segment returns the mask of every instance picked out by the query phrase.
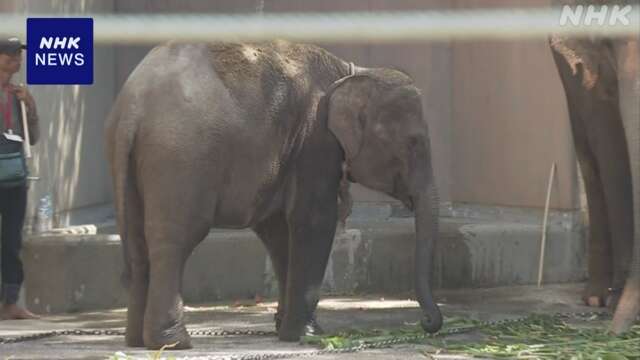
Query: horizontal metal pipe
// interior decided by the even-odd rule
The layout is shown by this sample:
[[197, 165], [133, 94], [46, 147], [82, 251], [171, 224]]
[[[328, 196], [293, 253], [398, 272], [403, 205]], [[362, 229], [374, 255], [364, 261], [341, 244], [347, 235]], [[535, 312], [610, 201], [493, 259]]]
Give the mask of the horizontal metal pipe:
[[605, 36], [612, 37], [637, 35], [640, 30], [640, 7], [635, 7], [626, 17], [629, 21], [603, 25], [569, 24], [561, 25], [561, 8], [428, 11], [398, 12], [289, 13], [239, 14], [230, 15], [216, 14], [207, 15], [189, 14], [154, 15], [106, 14], [0, 14], [0, 36], [16, 35], [25, 37], [27, 17], [94, 17], [94, 42], [100, 44], [154, 44], [169, 40], [184, 41], [263, 41], [277, 38], [295, 41], [341, 43], [355, 42], [384, 43], [403, 41], [437, 41], [495, 39], [501, 40], [545, 38], [551, 33], [575, 36]]

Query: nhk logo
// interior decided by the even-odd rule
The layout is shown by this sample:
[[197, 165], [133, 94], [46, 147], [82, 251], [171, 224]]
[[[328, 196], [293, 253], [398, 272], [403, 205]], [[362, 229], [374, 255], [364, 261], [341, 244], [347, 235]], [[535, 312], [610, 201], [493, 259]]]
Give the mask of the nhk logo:
[[[44, 53], [40, 52], [36, 54], [36, 66], [68, 66], [72, 65], [77, 66], [84, 66], [84, 54], [79, 52], [75, 53], [66, 53], [52, 52]], [[80, 41], [80, 37], [68, 38], [51, 37], [47, 38], [42, 37], [39, 47], [40, 50], [46, 49], [50, 50], [51, 49], [70, 49], [81, 50], [78, 44]]]
[[27, 23], [27, 83], [32, 84], [93, 84], [93, 19], [89, 18], [28, 18]]
[[609, 25], [609, 26], [620, 25], [628, 26], [631, 22], [630, 18], [633, 10], [631, 5], [622, 6], [618, 5], [609, 6], [607, 5], [579, 5], [575, 6], [565, 5], [562, 9], [560, 21], [561, 26], [571, 25], [576, 26], [583, 25], [590, 26], [595, 24], [600, 26]]

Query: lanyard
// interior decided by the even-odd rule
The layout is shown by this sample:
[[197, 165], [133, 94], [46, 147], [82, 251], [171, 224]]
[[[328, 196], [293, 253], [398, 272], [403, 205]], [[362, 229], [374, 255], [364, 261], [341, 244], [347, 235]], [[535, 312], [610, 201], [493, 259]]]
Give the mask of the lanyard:
[[4, 120], [4, 126], [6, 131], [10, 131], [12, 127], [12, 111], [11, 96], [10, 92], [6, 89], [5, 88], [6, 96], [6, 103], [4, 103], [0, 102], [0, 112], [2, 113]]

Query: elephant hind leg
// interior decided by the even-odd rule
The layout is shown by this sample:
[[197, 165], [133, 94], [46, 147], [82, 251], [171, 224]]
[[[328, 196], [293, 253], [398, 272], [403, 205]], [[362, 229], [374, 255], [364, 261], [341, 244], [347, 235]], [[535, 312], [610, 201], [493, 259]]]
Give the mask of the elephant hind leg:
[[159, 349], [165, 345], [173, 345], [171, 349], [186, 349], [191, 348], [191, 341], [185, 327], [183, 313], [182, 286], [183, 274], [187, 259], [195, 247], [206, 235], [209, 229], [209, 224], [189, 222], [173, 222], [165, 220], [158, 222], [145, 220], [145, 234], [148, 240], [149, 258], [149, 281], [148, 294], [144, 322], [143, 338], [145, 346], [150, 349]]
[[143, 221], [141, 204], [137, 193], [131, 192], [127, 201], [126, 224], [126, 230], [125, 238], [122, 245], [125, 247], [125, 264], [128, 287], [128, 299], [127, 322], [125, 341], [127, 346], [138, 347], [144, 347], [143, 336], [143, 331], [144, 315], [146, 306], [149, 275], [149, 268], [148, 253], [144, 235]]
[[188, 258], [194, 249], [206, 236], [214, 219], [215, 207], [215, 194], [208, 197], [202, 195], [207, 193], [203, 187], [195, 186], [188, 187], [175, 184], [188, 184], [190, 173], [173, 173], [155, 174], [154, 181], [146, 182], [143, 196], [144, 206], [144, 232], [148, 250], [149, 262], [149, 286], [144, 321], [143, 337], [145, 346], [150, 349], [158, 349], [165, 345], [175, 345], [171, 349], [185, 349], [191, 347], [191, 341], [185, 326], [183, 316], [182, 283], [184, 269]]

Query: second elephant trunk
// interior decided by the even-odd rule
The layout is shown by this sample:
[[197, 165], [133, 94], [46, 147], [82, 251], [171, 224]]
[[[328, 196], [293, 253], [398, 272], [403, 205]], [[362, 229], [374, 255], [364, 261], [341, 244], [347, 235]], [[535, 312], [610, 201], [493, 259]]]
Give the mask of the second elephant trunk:
[[438, 234], [438, 197], [435, 185], [431, 184], [427, 186], [428, 187], [413, 199], [415, 211], [416, 250], [415, 255], [415, 287], [416, 295], [424, 316], [420, 324], [426, 332], [432, 333], [436, 332], [441, 328], [443, 320], [439, 309], [433, 298], [431, 287], [431, 277], [433, 265], [434, 251], [436, 241]]

